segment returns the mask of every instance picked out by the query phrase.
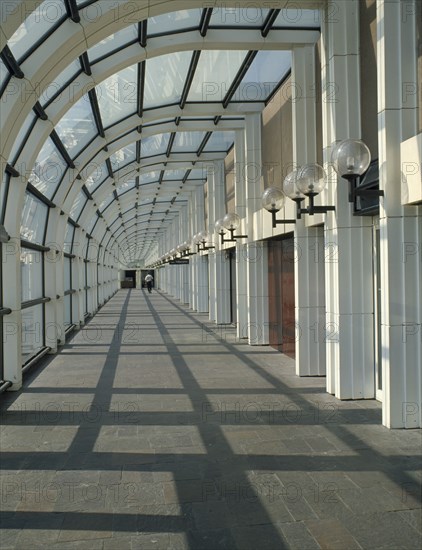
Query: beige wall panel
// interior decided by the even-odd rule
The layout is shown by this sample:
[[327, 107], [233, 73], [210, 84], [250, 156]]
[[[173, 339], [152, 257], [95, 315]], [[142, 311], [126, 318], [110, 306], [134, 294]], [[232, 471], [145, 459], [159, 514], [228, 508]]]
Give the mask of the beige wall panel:
[[361, 101], [362, 105], [361, 114], [362, 136], [363, 141], [368, 145], [373, 159], [378, 158], [378, 126], [377, 113], [378, 109], [377, 104], [377, 64], [376, 60], [377, 52], [376, 2], [376, 0], [360, 0], [360, 29], [361, 77]]
[[417, 7], [416, 20], [416, 30], [418, 41], [418, 69], [417, 73], [418, 79], [417, 78], [418, 96], [418, 133], [422, 133], [422, 2], [419, 1], [415, 3]]
[[316, 126], [317, 134], [316, 138], [317, 152], [317, 161], [320, 165], [324, 165], [323, 158], [323, 133], [322, 110], [322, 94], [321, 61], [321, 40], [320, 38], [316, 45], [315, 51], [316, 61], [315, 66], [316, 70], [315, 81], [315, 100], [317, 105], [316, 112]]
[[204, 220], [205, 220], [203, 229], [200, 229], [200, 231], [205, 230], [208, 226], [208, 183], [207, 181], [204, 185], [204, 200], [205, 212], [205, 216]]
[[292, 169], [293, 153], [292, 130], [291, 80], [289, 77], [264, 110], [263, 115], [262, 144], [263, 178], [265, 187], [275, 186], [281, 187], [285, 177]]
[[236, 207], [235, 202], [235, 177], [234, 154], [234, 146], [225, 159], [225, 172], [226, 194], [226, 212], [234, 212]]

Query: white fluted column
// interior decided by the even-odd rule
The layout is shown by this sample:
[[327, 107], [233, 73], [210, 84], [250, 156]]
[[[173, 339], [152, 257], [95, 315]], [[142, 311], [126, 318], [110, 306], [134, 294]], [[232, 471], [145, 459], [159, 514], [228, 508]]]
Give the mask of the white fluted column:
[[[321, 228], [306, 226], [312, 219], [303, 217], [301, 220], [297, 220], [295, 226], [295, 314], [296, 336], [296, 374], [300, 376], [309, 376], [324, 375], [326, 371], [326, 352], [324, 328], [325, 324], [325, 297], [324, 234]], [[314, 45], [293, 50], [292, 84], [296, 99], [292, 102], [293, 116], [293, 164], [298, 167], [317, 162], [317, 139], [315, 89], [316, 84], [315, 51]]]
[[224, 160], [213, 162], [213, 169], [209, 171], [208, 186], [208, 226], [209, 233], [215, 236], [216, 247], [214, 253], [209, 254], [209, 290], [210, 314], [209, 318], [219, 324], [223, 324], [230, 323], [230, 297], [229, 264], [224, 251], [219, 249], [219, 236], [215, 235], [215, 231], [215, 222], [219, 219], [223, 218], [226, 213], [225, 208], [225, 181]]
[[[248, 338], [248, 308], [247, 285], [247, 245], [245, 240], [238, 240], [236, 244], [236, 297], [237, 319], [237, 338]], [[237, 130], [235, 134], [235, 147], [234, 151], [235, 167], [235, 202], [237, 214], [243, 219], [247, 217], [246, 178], [245, 139], [245, 130]]]
[[418, 131], [417, 60], [418, 39], [416, 33], [417, 3], [409, 1], [405, 3], [377, 0], [377, 13], [378, 106], [380, 187], [386, 195], [380, 201], [381, 322], [382, 344], [383, 424], [392, 428], [420, 428], [422, 424], [422, 255], [422, 207], [401, 206], [402, 163], [400, 156], [400, 147], [402, 142], [416, 135]]
[[[262, 170], [262, 143], [261, 138], [262, 122], [260, 113], [245, 115], [245, 144], [247, 216], [246, 229], [248, 237], [247, 254], [246, 260], [247, 266], [248, 328], [248, 341], [250, 345], [267, 345], [269, 341], [268, 283], [268, 261], [267, 244], [263, 242], [254, 242], [254, 231], [253, 218], [254, 212], [262, 210], [261, 201], [262, 193], [260, 185]], [[242, 335], [246, 336], [244, 330]]]
[[[325, 250], [329, 251], [330, 261], [326, 262], [326, 308], [327, 314], [325, 332], [327, 359], [327, 391], [342, 399], [374, 398], [374, 314], [372, 280], [372, 221], [364, 217], [353, 216], [352, 206], [348, 201], [348, 184], [340, 178], [332, 177], [324, 200], [336, 206], [336, 212], [326, 214], [325, 237]], [[336, 140], [361, 137], [359, 27], [359, 0], [337, 2], [338, 10], [336, 21], [325, 18], [322, 28], [324, 59], [322, 64], [323, 108], [324, 134], [323, 138], [325, 161], [330, 161], [332, 147]]]
[[[209, 311], [209, 288], [208, 265], [208, 256], [199, 254], [198, 254], [192, 258], [195, 258], [195, 267], [196, 295], [197, 299], [196, 304], [196, 310], [200, 313], [205, 313]], [[195, 209], [196, 229], [195, 233], [205, 230], [205, 205], [204, 188], [201, 186], [196, 189], [195, 194]]]

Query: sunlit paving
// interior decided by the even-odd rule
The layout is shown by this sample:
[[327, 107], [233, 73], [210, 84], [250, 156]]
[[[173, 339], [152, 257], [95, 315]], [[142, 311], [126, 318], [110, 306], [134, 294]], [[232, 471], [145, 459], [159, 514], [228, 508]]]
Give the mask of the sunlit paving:
[[[420, 431], [390, 431], [381, 425], [381, 405], [373, 401], [341, 402], [324, 392], [323, 378], [294, 378], [294, 361], [265, 346], [251, 347], [236, 338], [234, 327], [227, 327], [233, 338], [224, 339], [203, 330], [211, 324], [204, 315], [195, 314], [160, 291], [150, 296], [144, 290], [122, 290], [80, 331], [65, 344], [63, 351], [29, 374], [22, 391], [2, 396], [2, 523], [1, 548], [181, 548], [191, 549], [320, 548], [418, 548], [420, 539]], [[108, 328], [97, 332], [96, 338], [87, 344], [85, 334], [99, 323]], [[136, 333], [131, 325], [137, 316], [139, 321]], [[109, 329], [118, 335], [110, 339]]]
[[51, 550], [420, 550], [422, 542], [422, 0], [28, 0], [0, 0], [0, 550]]

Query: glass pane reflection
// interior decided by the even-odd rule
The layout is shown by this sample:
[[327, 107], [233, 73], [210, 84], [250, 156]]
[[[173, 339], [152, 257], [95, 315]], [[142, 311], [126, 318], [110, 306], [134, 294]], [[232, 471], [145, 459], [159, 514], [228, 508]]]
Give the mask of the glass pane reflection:
[[30, 358], [41, 350], [44, 346], [44, 304], [40, 304], [35, 306], [22, 310], [22, 332], [21, 339], [22, 359], [23, 363], [27, 362]]

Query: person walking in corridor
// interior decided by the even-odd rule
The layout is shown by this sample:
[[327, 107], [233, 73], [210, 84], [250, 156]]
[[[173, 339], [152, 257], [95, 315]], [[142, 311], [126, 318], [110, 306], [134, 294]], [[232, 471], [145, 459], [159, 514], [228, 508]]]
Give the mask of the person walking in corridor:
[[145, 278], [145, 282], [148, 289], [148, 292], [151, 293], [152, 291], [153, 282], [153, 278], [151, 274], [149, 273]]

